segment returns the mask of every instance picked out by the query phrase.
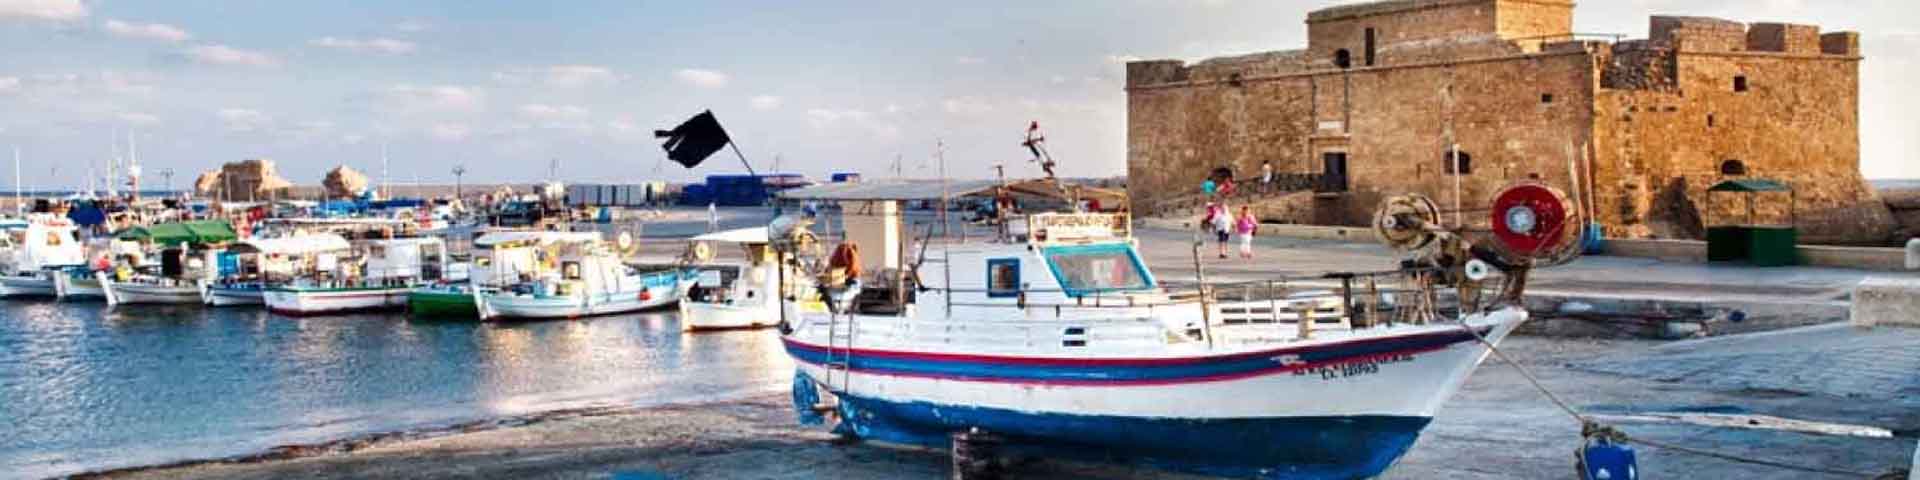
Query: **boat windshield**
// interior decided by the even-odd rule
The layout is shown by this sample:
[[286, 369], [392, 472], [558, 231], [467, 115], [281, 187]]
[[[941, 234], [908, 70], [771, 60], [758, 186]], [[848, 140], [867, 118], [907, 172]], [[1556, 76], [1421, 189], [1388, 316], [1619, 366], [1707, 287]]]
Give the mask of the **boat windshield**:
[[1146, 290], [1154, 287], [1154, 282], [1132, 249], [1121, 244], [1046, 247], [1043, 252], [1055, 277], [1060, 281], [1063, 290], [1070, 296], [1079, 296], [1108, 292]]

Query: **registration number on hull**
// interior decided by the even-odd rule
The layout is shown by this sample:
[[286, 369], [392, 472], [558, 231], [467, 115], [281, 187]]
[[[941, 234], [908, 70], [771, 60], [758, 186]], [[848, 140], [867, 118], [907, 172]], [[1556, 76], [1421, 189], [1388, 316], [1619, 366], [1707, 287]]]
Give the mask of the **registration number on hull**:
[[1352, 361], [1307, 367], [1293, 372], [1297, 376], [1317, 375], [1323, 380], [1330, 380], [1376, 374], [1380, 372], [1382, 365], [1387, 364], [1410, 362], [1414, 359], [1412, 355], [1397, 354], [1384, 356], [1367, 358]]

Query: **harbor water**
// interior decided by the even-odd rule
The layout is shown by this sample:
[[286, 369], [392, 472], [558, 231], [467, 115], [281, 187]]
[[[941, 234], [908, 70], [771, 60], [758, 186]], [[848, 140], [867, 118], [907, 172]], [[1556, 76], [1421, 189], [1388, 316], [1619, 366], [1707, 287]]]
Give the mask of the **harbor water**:
[[293, 319], [256, 309], [109, 307], [100, 304], [0, 300], [0, 432], [0, 478], [37, 478], [104, 469], [254, 453], [283, 445], [310, 444], [380, 432], [424, 430], [460, 423], [584, 407], [642, 405], [729, 398], [784, 388], [793, 368], [771, 330], [683, 334], [672, 312], [664, 312], [564, 321], [502, 324], [414, 319], [398, 314]]

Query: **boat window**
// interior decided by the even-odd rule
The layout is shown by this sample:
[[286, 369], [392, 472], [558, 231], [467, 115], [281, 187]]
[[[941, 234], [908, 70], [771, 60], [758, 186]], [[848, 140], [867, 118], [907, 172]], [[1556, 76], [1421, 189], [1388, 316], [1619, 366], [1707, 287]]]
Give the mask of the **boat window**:
[[1140, 290], [1153, 288], [1153, 280], [1132, 250], [1124, 245], [1093, 245], [1088, 246], [1054, 247], [1045, 250], [1045, 256], [1066, 293], [1071, 296], [1079, 296], [1093, 293]]
[[987, 260], [988, 286], [988, 296], [993, 298], [1014, 297], [1020, 294], [1020, 277], [1019, 258], [1000, 258]]

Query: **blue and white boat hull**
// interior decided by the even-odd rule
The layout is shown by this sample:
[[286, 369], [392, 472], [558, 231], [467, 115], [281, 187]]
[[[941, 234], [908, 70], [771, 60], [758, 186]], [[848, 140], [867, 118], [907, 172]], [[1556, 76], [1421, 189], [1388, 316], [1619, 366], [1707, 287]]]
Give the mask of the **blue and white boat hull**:
[[[1067, 452], [1140, 459], [1156, 465], [1214, 474], [1276, 478], [1364, 478], [1378, 475], [1408, 450], [1447, 398], [1457, 390], [1488, 352], [1474, 335], [1458, 324], [1390, 327], [1380, 333], [1341, 335], [1252, 348], [1154, 352], [1142, 357], [1089, 354], [1014, 355], [940, 352], [939, 347], [876, 349], [831, 347], [805, 323], [783, 340], [798, 365], [796, 403], [806, 403], [808, 385], [837, 399], [841, 433], [864, 439], [934, 446], [944, 446], [950, 433], [977, 428], [1028, 445]], [[1527, 318], [1515, 308], [1472, 317], [1467, 322], [1490, 341], [1498, 342]]]

